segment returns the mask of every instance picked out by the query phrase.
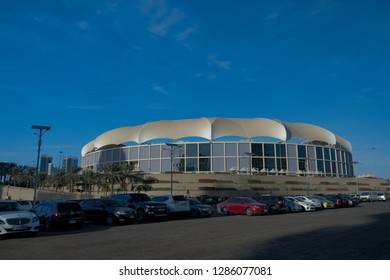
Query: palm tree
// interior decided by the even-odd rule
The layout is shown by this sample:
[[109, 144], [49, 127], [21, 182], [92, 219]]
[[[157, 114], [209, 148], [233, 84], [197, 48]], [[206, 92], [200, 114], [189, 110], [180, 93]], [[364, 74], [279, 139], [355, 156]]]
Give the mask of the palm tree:
[[74, 167], [74, 166], [65, 172], [65, 180], [68, 185], [69, 185], [69, 193], [72, 193], [75, 185], [78, 181], [80, 177], [79, 173], [80, 169], [79, 167]]
[[[105, 182], [110, 185], [111, 193], [112, 195], [114, 192], [114, 186], [115, 184], [120, 182], [123, 175], [122, 169], [121, 169], [119, 164], [106, 164], [101, 166], [101, 175], [103, 179], [103, 182]], [[106, 191], [105, 195], [107, 195], [107, 188]]]
[[22, 179], [23, 178], [24, 166], [19, 165], [15, 165], [11, 170], [11, 174], [13, 181], [13, 186], [16, 187], [16, 186]]
[[85, 169], [83, 170], [82, 171], [81, 178], [80, 178], [87, 190], [90, 195], [92, 191], [92, 188], [93, 184], [97, 181], [97, 177], [93, 171], [94, 170], [89, 169]]
[[58, 192], [58, 188], [59, 189], [65, 185], [65, 173], [63, 169], [61, 168], [54, 168], [53, 173], [53, 175], [48, 178], [50, 184], [55, 187], [54, 188], [55, 192]]

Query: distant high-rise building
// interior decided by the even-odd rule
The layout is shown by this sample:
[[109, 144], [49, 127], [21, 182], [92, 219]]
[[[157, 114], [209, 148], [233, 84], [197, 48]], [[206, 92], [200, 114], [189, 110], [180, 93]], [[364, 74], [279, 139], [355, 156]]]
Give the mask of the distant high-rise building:
[[71, 169], [72, 168], [77, 168], [78, 166], [78, 157], [74, 156], [64, 156], [63, 159], [62, 164], [62, 168], [66, 171]]
[[53, 158], [51, 155], [42, 155], [40, 161], [40, 166], [39, 170], [41, 174], [42, 173], [48, 174], [49, 170], [49, 165], [52, 164]]

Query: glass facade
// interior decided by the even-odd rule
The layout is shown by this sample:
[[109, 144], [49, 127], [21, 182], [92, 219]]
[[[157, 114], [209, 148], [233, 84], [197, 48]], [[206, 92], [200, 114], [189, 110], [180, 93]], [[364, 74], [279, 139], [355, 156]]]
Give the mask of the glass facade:
[[177, 146], [169, 147], [164, 144], [149, 144], [134, 146], [127, 146], [94, 151], [87, 154], [83, 157], [83, 168], [91, 168], [98, 172], [101, 165], [111, 163], [128, 162], [147, 173], [159, 173], [170, 172], [172, 163], [172, 170], [176, 172], [189, 173], [232, 173], [249, 172], [249, 167], [252, 166], [252, 172], [268, 173], [266, 175], [298, 175], [344, 177], [353, 177], [353, 167], [352, 154], [338, 146], [334, 146], [314, 144], [288, 143], [281, 142], [269, 143], [249, 141], [239, 141], [235, 142], [187, 142], [177, 143]]

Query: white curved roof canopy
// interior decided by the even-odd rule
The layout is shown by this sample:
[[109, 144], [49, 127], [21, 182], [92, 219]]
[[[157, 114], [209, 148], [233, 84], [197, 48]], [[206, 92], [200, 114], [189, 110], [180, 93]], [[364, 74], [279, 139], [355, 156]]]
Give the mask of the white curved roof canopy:
[[352, 145], [345, 139], [323, 128], [309, 124], [297, 123], [286, 123], [275, 120], [260, 118], [247, 119], [241, 118], [198, 118], [200, 119], [176, 120], [165, 120], [147, 123], [143, 125], [123, 127], [112, 130], [100, 135], [94, 140], [84, 146], [82, 150], [82, 156], [92, 151], [108, 145], [117, 145], [129, 142], [134, 142], [139, 144], [156, 139], [179, 139], [189, 137], [200, 137], [212, 141], [227, 136], [238, 136], [247, 138], [260, 137], [270, 137], [285, 141], [296, 138], [303, 139], [308, 142], [319, 141], [327, 143], [331, 145], [339, 144], [352, 153]]

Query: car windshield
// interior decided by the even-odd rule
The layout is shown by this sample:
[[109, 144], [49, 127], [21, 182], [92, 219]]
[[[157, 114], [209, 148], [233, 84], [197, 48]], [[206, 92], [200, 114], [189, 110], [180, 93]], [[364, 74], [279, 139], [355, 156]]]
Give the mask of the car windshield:
[[0, 212], [17, 211], [25, 211], [20, 205], [19, 203], [10, 201], [11, 202], [0, 202]]
[[199, 200], [195, 199], [188, 199], [188, 200], [191, 206], [192, 205], [201, 204], [201, 202]]
[[243, 198], [242, 200], [246, 203], [259, 203], [255, 200], [250, 198]]
[[131, 196], [134, 201], [135, 202], [150, 201], [151, 201], [151, 199], [148, 195], [144, 194], [132, 194]]
[[104, 203], [107, 207], [122, 207], [122, 205], [119, 201], [115, 200], [105, 200]]

